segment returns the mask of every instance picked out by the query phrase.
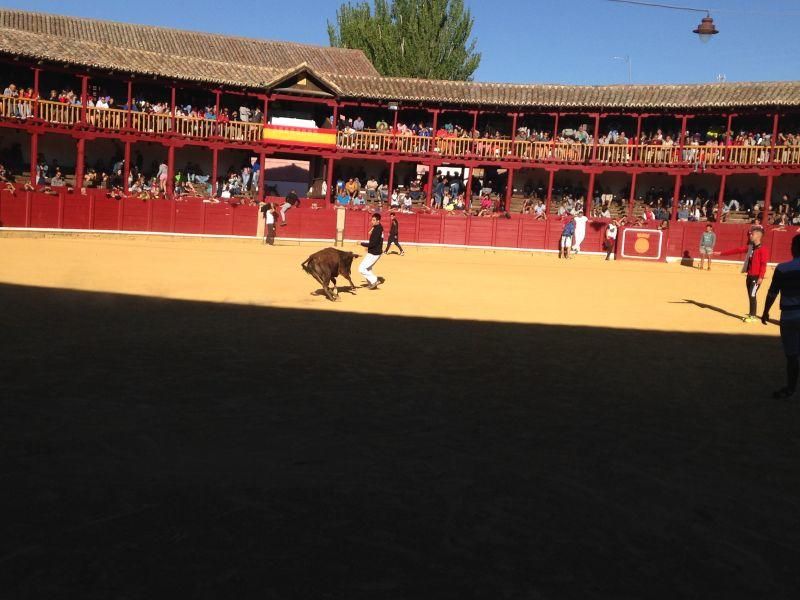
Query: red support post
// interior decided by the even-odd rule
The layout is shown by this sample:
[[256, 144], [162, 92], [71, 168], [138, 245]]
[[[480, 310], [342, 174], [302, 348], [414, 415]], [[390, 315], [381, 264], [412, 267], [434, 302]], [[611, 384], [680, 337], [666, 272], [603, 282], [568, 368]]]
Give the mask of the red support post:
[[723, 173], [721, 176], [719, 192], [718, 191], [717, 214], [717, 221], [720, 222], [722, 221], [723, 209], [727, 178], [727, 174]]
[[[428, 149], [428, 153], [434, 153], [436, 148], [436, 133], [438, 129], [438, 121], [439, 109], [433, 109], [432, 112], [433, 113], [432, 128], [430, 140], [430, 145]], [[432, 197], [432, 190], [431, 192], [431, 199]]]
[[84, 124], [86, 123], [86, 115], [88, 100], [88, 76], [83, 75], [85, 76], [81, 76], [81, 103], [80, 118], [80, 122]]
[[591, 210], [593, 202], [594, 189], [595, 187], [596, 174], [594, 171], [590, 173], [587, 195], [584, 205], [584, 214], [588, 216], [591, 214]]
[[432, 205], [433, 195], [434, 179], [435, 165], [429, 163], [428, 168], [428, 179], [427, 192], [426, 205], [430, 207]]
[[549, 217], [551, 208], [552, 200], [552, 195], [554, 184], [554, 179], [555, 171], [551, 170], [549, 173], [548, 184], [546, 198], [546, 207], [545, 211], [548, 219]]
[[388, 188], [389, 201], [391, 201], [391, 198], [394, 191], [394, 182], [395, 166], [395, 162], [391, 161], [389, 164], [390, 167], [389, 172], [389, 183], [388, 181], [389, 190]]
[[37, 186], [36, 175], [38, 159], [38, 133], [31, 133], [30, 158], [30, 179], [33, 186]]
[[335, 207], [336, 198], [335, 197], [335, 193], [333, 189], [334, 181], [333, 182], [334, 170], [334, 159], [332, 158], [328, 158], [327, 165], [326, 182], [327, 186], [326, 195], [326, 202], [330, 204]]
[[465, 207], [467, 210], [471, 209], [472, 198], [473, 180], [474, 167], [470, 166], [469, 170], [469, 174], [466, 193], [465, 203]]
[[396, 133], [397, 131], [398, 122], [399, 116], [399, 109], [398, 109], [394, 111], [393, 122], [393, 129], [392, 133]]
[[553, 132], [552, 141], [551, 158], [555, 159], [556, 154], [555, 149], [556, 151], [556, 145], [558, 137], [559, 121], [560, 117], [560, 113], [556, 113], [554, 120], [554, 128]]
[[171, 143], [168, 147], [167, 167], [168, 165], [167, 181], [166, 190], [169, 197], [172, 197], [174, 189], [175, 165], [175, 147]]
[[688, 117], [685, 115], [682, 117], [680, 138], [679, 141], [679, 161], [677, 162], [684, 163], [684, 150], [687, 128], [687, 123]]
[[769, 216], [771, 208], [771, 201], [773, 189], [774, 177], [771, 173], [767, 177], [764, 201], [764, 205], [762, 213], [762, 219], [761, 224], [766, 226], [769, 222]]
[[595, 113], [595, 121], [593, 135], [593, 143], [591, 155], [591, 160], [593, 163], [596, 159], [600, 134], [600, 113]]
[[728, 163], [730, 159], [731, 138], [732, 130], [732, 125], [733, 115], [732, 113], [727, 116], [726, 134], [725, 137], [724, 162]]
[[85, 169], [85, 139], [79, 138], [77, 141], [75, 175], [75, 181], [74, 190], [80, 190], [83, 188]]
[[511, 203], [513, 192], [513, 180], [515, 172], [513, 168], [508, 168], [507, 173], [507, 181], [505, 193], [504, 208], [505, 212], [510, 212], [511, 208]]
[[259, 165], [259, 177], [257, 195], [257, 199], [259, 203], [263, 201], [265, 196], [266, 183], [265, 152], [260, 152], [258, 157]]
[[632, 160], [636, 161], [640, 161], [640, 150], [642, 130], [643, 118], [640, 113], [637, 118], [636, 134], [634, 140], [634, 149], [632, 155]]
[[124, 193], [128, 194], [129, 188], [130, 164], [131, 156], [131, 143], [128, 141], [126, 141], [124, 147], [123, 180], [122, 185]]
[[176, 131], [176, 86], [172, 84], [171, 89], [171, 104], [170, 102], [171, 110], [171, 117], [170, 121], [171, 125], [171, 131], [174, 132]]
[[133, 81], [129, 78], [127, 88], [127, 108], [126, 121], [125, 125], [126, 129], [131, 129], [132, 125], [133, 96]]
[[33, 114], [34, 118], [38, 118], [39, 114], [39, 109], [40, 89], [40, 75], [41, 69], [35, 67], [34, 72], [34, 97], [37, 101], [34, 105], [33, 110]]
[[633, 172], [631, 180], [631, 184], [628, 201], [628, 205], [627, 216], [632, 217], [634, 213], [635, 202], [636, 198], [636, 193], [635, 195], [637, 180], [637, 173]]
[[512, 113], [512, 120], [511, 143], [511, 156], [516, 158], [515, 146], [515, 142], [517, 130], [518, 120], [519, 113]]
[[[215, 199], [217, 190], [218, 168], [218, 150], [216, 147], [212, 149], [212, 163], [211, 184], [211, 188], [210, 197]], [[262, 175], [262, 179], [264, 179], [263, 174]]]
[[678, 203], [680, 199], [680, 189], [682, 181], [682, 175], [677, 173], [675, 180], [674, 188], [673, 193], [673, 198], [671, 214], [671, 220], [673, 221], [677, 220]]
[[265, 96], [264, 98], [263, 113], [262, 125], [266, 126], [268, 122], [269, 99]]
[[775, 113], [773, 116], [773, 126], [769, 159], [770, 164], [774, 163], [775, 153], [775, 149], [778, 135], [779, 123], [779, 113]]

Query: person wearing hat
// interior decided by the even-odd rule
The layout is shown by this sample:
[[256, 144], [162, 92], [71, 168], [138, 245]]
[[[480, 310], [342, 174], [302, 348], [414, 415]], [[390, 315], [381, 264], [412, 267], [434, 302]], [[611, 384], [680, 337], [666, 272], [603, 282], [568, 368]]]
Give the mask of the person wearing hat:
[[762, 226], [758, 225], [752, 227], [749, 233], [749, 241], [747, 245], [720, 252], [714, 252], [713, 256], [725, 256], [745, 253], [745, 258], [741, 272], [746, 273], [746, 287], [748, 296], [749, 308], [748, 314], [742, 320], [747, 323], [755, 322], [757, 318], [757, 293], [766, 274], [766, 269], [769, 257], [766, 249], [762, 244], [764, 230]]

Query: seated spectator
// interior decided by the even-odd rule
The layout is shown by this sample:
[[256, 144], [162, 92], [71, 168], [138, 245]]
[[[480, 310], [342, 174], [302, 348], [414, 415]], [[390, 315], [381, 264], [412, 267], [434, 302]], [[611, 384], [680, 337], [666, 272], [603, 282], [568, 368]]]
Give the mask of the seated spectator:
[[350, 204], [351, 198], [344, 190], [340, 190], [337, 196], [337, 203], [342, 206], [346, 206]]
[[677, 214], [677, 219], [680, 221], [688, 221], [690, 216], [689, 211], [686, 204], [681, 204], [678, 209]]
[[63, 187], [65, 184], [62, 173], [61, 174], [60, 168], [57, 167], [55, 173], [51, 179], [50, 184], [51, 187]]
[[393, 190], [391, 197], [390, 206], [392, 208], [399, 208], [400, 206], [400, 202], [399, 195], [397, 190]]
[[378, 192], [379, 185], [377, 181], [373, 176], [365, 183], [366, 199], [371, 202], [375, 202], [381, 200]]
[[546, 220], [547, 217], [546, 212], [546, 206], [544, 202], [540, 199], [536, 205], [533, 210], [534, 214], [534, 218], [537, 220]]

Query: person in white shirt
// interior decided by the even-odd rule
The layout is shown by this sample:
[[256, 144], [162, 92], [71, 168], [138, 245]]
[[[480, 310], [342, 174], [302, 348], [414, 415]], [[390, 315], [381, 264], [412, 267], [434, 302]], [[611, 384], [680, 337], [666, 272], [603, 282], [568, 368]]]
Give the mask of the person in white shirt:
[[610, 256], [614, 251], [618, 233], [618, 227], [616, 221], [612, 221], [607, 225], [604, 243], [604, 248], [607, 253], [606, 260], [610, 260]]
[[534, 208], [534, 213], [535, 219], [539, 220], [540, 219], [544, 219], [545, 217], [546, 206], [542, 200], [539, 200], [538, 204]]
[[274, 203], [267, 203], [262, 205], [261, 210], [264, 215], [265, 221], [265, 234], [264, 243], [268, 245], [274, 245], [274, 241], [276, 232], [276, 209]]
[[589, 220], [584, 214], [581, 209], [574, 218], [575, 228], [572, 250], [576, 254], [580, 252], [582, 242], [584, 241], [586, 234], [586, 227]]

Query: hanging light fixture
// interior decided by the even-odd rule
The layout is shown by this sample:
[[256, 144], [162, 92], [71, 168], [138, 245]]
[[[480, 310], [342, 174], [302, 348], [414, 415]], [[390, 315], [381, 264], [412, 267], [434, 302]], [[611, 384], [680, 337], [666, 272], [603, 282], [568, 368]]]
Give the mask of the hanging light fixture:
[[692, 32], [698, 35], [701, 42], [704, 43], [708, 43], [712, 38], [712, 36], [719, 33], [715, 26], [710, 14], [707, 13], [707, 16], [702, 19], [698, 27]]
[[697, 8], [664, 4], [635, 0], [607, 0], [612, 2], [642, 6], [684, 11], [704, 13], [706, 15], [701, 21], [697, 28], [692, 31], [697, 34], [701, 42], [706, 43], [711, 40], [712, 36], [719, 33], [715, 26], [709, 10]]

